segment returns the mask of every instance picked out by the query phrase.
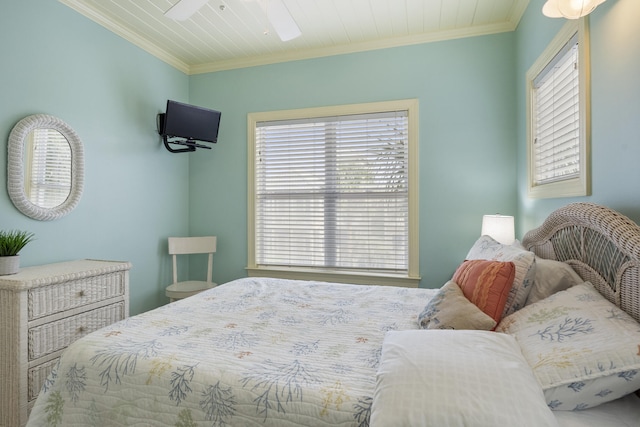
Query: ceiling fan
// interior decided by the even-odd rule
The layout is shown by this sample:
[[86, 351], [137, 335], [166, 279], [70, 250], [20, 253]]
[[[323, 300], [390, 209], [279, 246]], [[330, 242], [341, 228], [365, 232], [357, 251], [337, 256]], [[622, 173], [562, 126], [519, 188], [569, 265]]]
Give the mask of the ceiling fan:
[[[301, 31], [282, 0], [266, 0], [259, 2], [265, 12], [270, 23], [273, 27], [282, 41], [289, 41], [301, 35]], [[179, 0], [163, 14], [172, 20], [183, 21], [188, 19], [210, 0]]]

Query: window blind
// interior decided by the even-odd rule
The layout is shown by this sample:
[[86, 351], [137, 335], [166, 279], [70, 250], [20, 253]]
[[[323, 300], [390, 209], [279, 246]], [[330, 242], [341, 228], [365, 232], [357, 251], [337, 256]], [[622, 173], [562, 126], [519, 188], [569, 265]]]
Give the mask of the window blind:
[[579, 95], [578, 42], [576, 33], [572, 38], [544, 69], [533, 82], [534, 88], [536, 121], [535, 126], [534, 153], [535, 158], [534, 185], [543, 184], [578, 177], [580, 173], [580, 118]]
[[256, 198], [255, 224], [256, 230], [256, 261], [258, 265], [397, 272], [408, 272], [408, 111], [398, 111], [355, 115], [262, 122], [256, 123], [256, 162], [255, 166]]
[[25, 181], [26, 193], [31, 202], [41, 207], [50, 208], [58, 206], [64, 202], [70, 194], [71, 184], [71, 148], [69, 143], [61, 133], [54, 129], [35, 129], [32, 133], [28, 158], [30, 163], [29, 167], [30, 173]]

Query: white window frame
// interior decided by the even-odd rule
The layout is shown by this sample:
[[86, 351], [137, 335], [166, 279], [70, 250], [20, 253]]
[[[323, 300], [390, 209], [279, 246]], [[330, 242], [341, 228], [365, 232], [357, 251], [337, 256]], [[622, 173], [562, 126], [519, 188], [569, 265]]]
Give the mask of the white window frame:
[[29, 200], [36, 205], [46, 208], [55, 208], [65, 202], [69, 196], [69, 190], [72, 185], [72, 172], [69, 167], [72, 161], [72, 149], [65, 136], [55, 129], [47, 128], [37, 128], [30, 132], [26, 140], [25, 170], [29, 172], [25, 174], [25, 192]]
[[[417, 287], [420, 281], [419, 270], [418, 195], [418, 101], [414, 99], [313, 108], [253, 113], [248, 114], [248, 260], [247, 271], [251, 277], [275, 277], [289, 279], [318, 280], [347, 283]], [[406, 274], [384, 274], [366, 271], [358, 272], [338, 270], [285, 267], [273, 267], [261, 266], [256, 263], [256, 230], [255, 226], [256, 212], [255, 196], [256, 192], [255, 172], [256, 150], [256, 125], [261, 122], [319, 117], [350, 115], [383, 112], [389, 111], [407, 111], [409, 152], [408, 161], [408, 226], [408, 270]]]
[[[590, 142], [591, 138], [590, 127], [590, 74], [588, 18], [583, 18], [576, 20], [570, 20], [566, 23], [526, 74], [527, 93], [527, 136], [528, 198], [550, 198], [584, 196], [590, 195]], [[578, 42], [579, 98], [579, 175], [565, 179], [559, 179], [552, 182], [536, 184], [535, 179], [536, 164], [534, 152], [536, 121], [535, 95], [534, 82], [562, 49], [576, 34]]]

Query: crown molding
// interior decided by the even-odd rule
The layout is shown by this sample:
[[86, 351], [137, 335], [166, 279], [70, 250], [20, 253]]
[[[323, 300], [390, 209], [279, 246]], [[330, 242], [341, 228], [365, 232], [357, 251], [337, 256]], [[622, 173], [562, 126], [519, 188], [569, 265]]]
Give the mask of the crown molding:
[[190, 66], [186, 63], [165, 51], [152, 42], [142, 37], [138, 34], [133, 32], [119, 23], [105, 16], [86, 6], [82, 3], [76, 0], [60, 0], [58, 1], [68, 6], [88, 18], [116, 34], [173, 67], [186, 74], [190, 74]]
[[231, 59], [192, 65], [186, 63], [149, 40], [132, 31], [115, 21], [86, 6], [80, 0], [58, 0], [64, 4], [173, 67], [188, 75], [201, 74], [294, 61], [361, 52], [435, 42], [514, 31], [518, 24], [528, 5], [529, 0], [516, 2], [513, 10], [508, 21], [502, 24], [485, 25], [471, 28], [455, 29], [424, 34], [382, 39], [350, 44], [319, 48], [306, 49], [288, 52]]
[[191, 66], [188, 74], [199, 74], [280, 63], [362, 52], [421, 44], [471, 37], [480, 36], [513, 31], [515, 29], [511, 22], [504, 24], [445, 31], [440, 31], [436, 33], [376, 40], [324, 48], [309, 49], [284, 53], [225, 60]]

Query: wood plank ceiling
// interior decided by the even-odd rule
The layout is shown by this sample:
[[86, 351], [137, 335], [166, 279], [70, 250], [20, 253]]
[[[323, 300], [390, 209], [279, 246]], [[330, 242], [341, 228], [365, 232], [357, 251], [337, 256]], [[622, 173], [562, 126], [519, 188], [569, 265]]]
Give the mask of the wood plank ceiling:
[[301, 59], [504, 32], [515, 30], [530, 0], [282, 0], [301, 30], [302, 36], [283, 43], [270, 27], [264, 9], [266, 0], [210, 0], [187, 21], [176, 21], [166, 18], [163, 14], [178, 0], [58, 0], [187, 74], [194, 74]]

